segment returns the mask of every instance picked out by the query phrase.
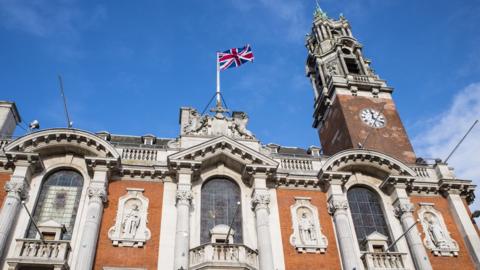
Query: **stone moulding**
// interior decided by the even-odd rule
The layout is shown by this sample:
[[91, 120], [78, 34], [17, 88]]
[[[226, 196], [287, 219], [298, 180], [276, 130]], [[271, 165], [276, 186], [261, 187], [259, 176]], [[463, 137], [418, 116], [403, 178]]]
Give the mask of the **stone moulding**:
[[307, 197], [295, 197], [295, 203], [290, 208], [291, 211], [292, 225], [293, 232], [290, 236], [290, 243], [298, 252], [307, 253], [325, 253], [328, 245], [327, 238], [322, 234], [318, 214], [318, 209], [310, 203], [311, 198]]
[[114, 246], [127, 247], [141, 247], [145, 245], [146, 241], [150, 239], [151, 233], [147, 227], [148, 221], [147, 217], [148, 215], [148, 208], [149, 200], [143, 195], [144, 189], [134, 188], [127, 188], [127, 194], [119, 198], [117, 213], [115, 223], [115, 225], [110, 228], [108, 234], [109, 239], [112, 240]]

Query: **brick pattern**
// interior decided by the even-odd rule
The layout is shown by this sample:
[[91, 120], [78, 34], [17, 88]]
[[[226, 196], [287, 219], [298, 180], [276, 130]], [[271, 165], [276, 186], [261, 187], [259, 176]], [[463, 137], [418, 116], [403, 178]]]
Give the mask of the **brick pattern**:
[[[280, 222], [286, 270], [306, 270], [329, 269], [335, 270], [340, 269], [340, 260], [335, 237], [332, 219], [327, 210], [327, 198], [325, 193], [318, 191], [299, 190], [289, 189], [278, 189], [277, 193]], [[322, 233], [328, 238], [328, 246], [325, 254], [319, 254], [305, 253], [307, 254], [298, 253], [290, 243], [290, 236], [293, 232], [291, 219], [290, 206], [295, 203], [294, 197], [311, 197], [311, 203], [317, 207]]]
[[3, 206], [3, 203], [6, 196], [6, 192], [4, 188], [6, 182], [10, 180], [11, 175], [7, 173], [0, 173], [0, 207]]
[[[452, 238], [459, 244], [459, 253], [458, 257], [443, 257], [435, 256], [426, 248], [432, 266], [434, 270], [452, 269], [453, 265], [459, 266], [462, 270], [475, 269], [475, 266], [469, 255], [464, 241], [455, 222], [448, 204], [448, 199], [441, 197], [413, 196], [409, 199], [416, 205], [416, 209], [420, 209], [418, 203], [423, 202], [430, 203], [434, 203], [436, 209], [442, 212], [443, 218]], [[418, 229], [421, 234], [422, 242], [425, 235], [421, 224], [418, 224]], [[418, 218], [417, 214], [415, 212], [416, 218]]]
[[[105, 208], [102, 220], [99, 239], [94, 266], [94, 270], [102, 270], [105, 266], [114, 267], [121, 267], [144, 268], [150, 270], [157, 269], [158, 256], [163, 194], [163, 183], [158, 183], [135, 181], [114, 181], [109, 183], [108, 192], [108, 203]], [[147, 241], [145, 246], [141, 248], [125, 247], [114, 247], [111, 240], [108, 237], [108, 231], [115, 223], [119, 197], [126, 195], [126, 188], [141, 188], [145, 189], [144, 194], [149, 200], [148, 217], [148, 222], [147, 226], [151, 232], [151, 239]]]
[[[368, 135], [368, 139], [364, 146], [365, 148], [374, 149], [397, 158], [407, 163], [414, 163], [416, 158], [407, 134], [399, 116], [394, 103], [392, 99], [371, 98], [355, 96], [342, 95], [338, 95], [325, 122], [325, 125], [319, 133], [322, 144], [325, 154], [332, 155], [342, 150], [352, 148], [357, 148], [359, 142], [363, 143]], [[384, 105], [383, 113], [386, 119], [386, 127], [378, 129], [372, 128], [363, 123], [360, 117], [361, 110], [365, 108], [371, 108], [381, 112]]]

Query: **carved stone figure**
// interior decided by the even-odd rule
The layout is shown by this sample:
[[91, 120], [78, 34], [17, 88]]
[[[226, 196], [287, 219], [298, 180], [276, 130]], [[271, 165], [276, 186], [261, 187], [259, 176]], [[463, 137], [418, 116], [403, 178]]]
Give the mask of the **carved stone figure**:
[[304, 253], [324, 253], [328, 245], [327, 238], [322, 234], [318, 216], [318, 209], [310, 203], [310, 198], [306, 197], [296, 197], [295, 200], [296, 200], [295, 204], [291, 206], [292, 224], [293, 232], [290, 237], [290, 243], [295, 247], [297, 251]]
[[149, 200], [143, 195], [143, 189], [133, 188], [127, 188], [127, 194], [121, 197], [120, 197], [118, 205], [117, 214], [114, 226], [111, 227], [108, 233], [109, 238], [112, 240], [114, 246], [135, 247], [142, 247], [151, 236], [150, 230], [147, 228], [148, 218], [147, 220]]
[[184, 130], [185, 134], [195, 134], [199, 132], [206, 124], [207, 123], [207, 119], [206, 117], [202, 117], [197, 111], [192, 109], [191, 111], [190, 109], [189, 121], [188, 125], [184, 127]]
[[233, 114], [233, 118], [234, 126], [233, 124], [234, 129], [238, 132], [241, 137], [244, 137], [249, 139], [253, 138], [253, 135], [246, 127], [248, 123], [248, 116], [243, 112], [234, 112]]
[[303, 212], [299, 220], [299, 229], [301, 238], [304, 243], [307, 244], [315, 243], [316, 239], [315, 226], [313, 222], [310, 217], [307, 216], [307, 213]]
[[123, 236], [126, 237], [134, 237], [136, 234], [141, 218], [140, 220], [139, 206], [135, 204], [132, 209], [129, 210], [125, 216], [123, 223], [122, 221], [123, 232]]
[[459, 251], [458, 243], [453, 239], [452, 239], [444, 222], [441, 213], [435, 209], [433, 204], [429, 203], [420, 203], [420, 208], [418, 214], [425, 234], [424, 243], [427, 248], [430, 249], [435, 256], [457, 256]]

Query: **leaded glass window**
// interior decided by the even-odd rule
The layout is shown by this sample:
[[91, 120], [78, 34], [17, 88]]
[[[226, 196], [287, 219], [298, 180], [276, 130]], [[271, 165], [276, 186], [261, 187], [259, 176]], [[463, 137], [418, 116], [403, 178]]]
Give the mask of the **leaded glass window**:
[[354, 187], [349, 190], [347, 194], [350, 210], [351, 212], [357, 238], [361, 250], [366, 250], [366, 248], [363, 244], [363, 242], [368, 235], [375, 231], [389, 237], [389, 244], [391, 239], [388, 227], [386, 223], [383, 211], [377, 195], [369, 189], [362, 187]]
[[[70, 240], [72, 236], [72, 232], [76, 217], [83, 184], [83, 179], [82, 175], [75, 171], [71, 170], [61, 170], [55, 172], [47, 177], [42, 186], [33, 217], [38, 224], [51, 220], [64, 225], [66, 230], [62, 237], [62, 240]], [[29, 238], [35, 238], [37, 232], [32, 223], [29, 228], [28, 235]]]
[[241, 205], [236, 214], [237, 205], [241, 198], [239, 186], [231, 180], [219, 178], [210, 180], [203, 185], [201, 195], [201, 244], [211, 242], [210, 234], [210, 230], [217, 225], [222, 224], [230, 226], [235, 213], [236, 215], [232, 228], [235, 232], [234, 237], [234, 243], [242, 243], [242, 222]]

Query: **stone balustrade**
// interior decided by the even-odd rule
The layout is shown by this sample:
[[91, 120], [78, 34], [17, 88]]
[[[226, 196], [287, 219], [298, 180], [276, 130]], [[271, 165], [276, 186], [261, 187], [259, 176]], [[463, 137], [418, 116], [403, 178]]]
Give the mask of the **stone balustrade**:
[[369, 82], [369, 77], [364, 75], [353, 75], [352, 77], [354, 81], [361, 82]]
[[290, 158], [282, 158], [280, 161], [280, 167], [281, 169], [290, 170], [298, 170], [305, 171], [314, 170], [313, 165], [313, 161], [308, 159]]
[[122, 159], [129, 160], [133, 160], [152, 161], [156, 161], [157, 159], [157, 149], [137, 148], [123, 148], [122, 151]]
[[407, 268], [405, 265], [404, 258], [406, 255], [406, 253], [394, 252], [367, 252], [362, 255], [362, 259], [367, 270], [406, 270]]
[[43, 241], [39, 239], [17, 239], [14, 255], [6, 260], [6, 261], [10, 267], [15, 267], [25, 265], [42, 267], [43, 266], [51, 266], [55, 269], [68, 269], [67, 261], [70, 251], [70, 245], [69, 241], [63, 240], [47, 240]]
[[229, 269], [247, 269], [254, 270], [258, 269], [258, 256], [257, 252], [241, 244], [230, 244], [213, 243], [209, 244], [205, 244], [197, 247], [190, 250], [190, 269], [215, 269], [223, 267], [229, 267]]
[[430, 168], [426, 166], [415, 166], [417, 167], [413, 167], [413, 169], [419, 177], [424, 178], [430, 178], [431, 176], [429, 172]]

